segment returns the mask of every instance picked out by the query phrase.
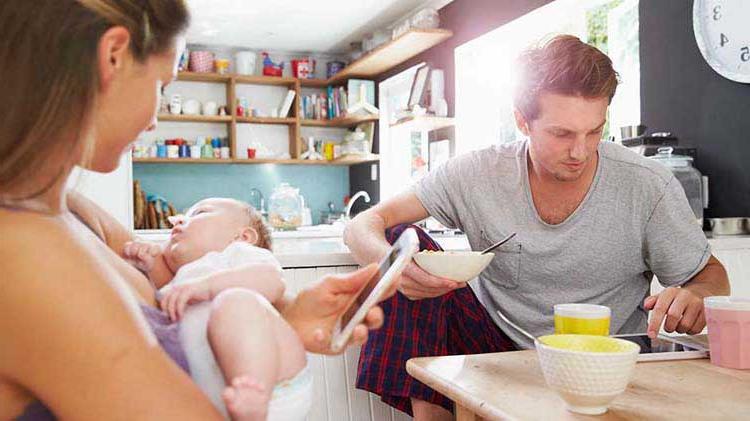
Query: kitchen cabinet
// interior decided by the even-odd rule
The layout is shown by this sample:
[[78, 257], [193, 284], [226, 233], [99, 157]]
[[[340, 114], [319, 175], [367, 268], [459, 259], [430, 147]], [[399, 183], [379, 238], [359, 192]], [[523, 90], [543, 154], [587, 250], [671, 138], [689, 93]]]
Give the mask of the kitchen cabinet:
[[[408, 420], [412, 418], [382, 403], [379, 396], [355, 388], [356, 376], [360, 350], [359, 346], [348, 348], [344, 354], [337, 356], [324, 356], [313, 354], [308, 354], [308, 364], [313, 375], [314, 385], [313, 407], [308, 417], [309, 421], [355, 420], [360, 421], [392, 421]], [[340, 266], [285, 268], [284, 274], [288, 289], [294, 294], [327, 275], [345, 273], [357, 270], [357, 265]]]

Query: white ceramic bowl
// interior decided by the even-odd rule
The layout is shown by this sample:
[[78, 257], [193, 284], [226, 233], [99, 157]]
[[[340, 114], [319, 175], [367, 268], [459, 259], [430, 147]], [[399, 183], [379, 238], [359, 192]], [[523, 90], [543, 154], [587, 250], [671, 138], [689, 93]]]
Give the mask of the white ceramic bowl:
[[430, 274], [459, 282], [467, 282], [479, 275], [491, 261], [494, 257], [494, 253], [481, 254], [481, 252], [467, 251], [452, 251], [442, 252], [424, 251], [414, 255], [415, 262], [423, 269]]
[[535, 343], [541, 366], [546, 382], [565, 402], [570, 411], [583, 414], [596, 415], [605, 413], [610, 403], [625, 390], [632, 377], [640, 349], [638, 345], [629, 341], [604, 336], [582, 335], [548, 335], [536, 339]]

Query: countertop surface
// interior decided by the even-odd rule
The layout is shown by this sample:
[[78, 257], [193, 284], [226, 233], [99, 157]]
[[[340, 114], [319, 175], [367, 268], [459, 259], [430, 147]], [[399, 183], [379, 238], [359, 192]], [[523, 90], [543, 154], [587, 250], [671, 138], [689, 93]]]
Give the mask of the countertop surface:
[[[274, 248], [274, 254], [281, 263], [284, 268], [334, 266], [353, 266], [357, 264], [349, 250], [343, 242], [340, 231], [310, 229], [306, 230], [289, 232], [276, 232], [272, 233]], [[709, 241], [713, 249], [720, 251], [743, 249], [750, 249], [750, 236], [725, 236], [709, 237]], [[454, 235], [432, 234], [445, 250], [469, 250], [469, 245], [465, 235]], [[145, 240], [158, 242], [165, 241], [169, 234], [169, 230], [150, 230], [146, 231], [136, 231], [137, 235]]]

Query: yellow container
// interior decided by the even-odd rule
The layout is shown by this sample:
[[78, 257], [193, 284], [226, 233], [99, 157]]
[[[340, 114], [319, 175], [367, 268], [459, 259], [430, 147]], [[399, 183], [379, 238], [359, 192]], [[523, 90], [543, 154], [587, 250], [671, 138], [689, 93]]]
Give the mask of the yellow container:
[[554, 322], [556, 334], [569, 334], [600, 335], [605, 336], [609, 335], [609, 331], [611, 316], [611, 311], [609, 307], [599, 305], [587, 304], [559, 304], [554, 306]]

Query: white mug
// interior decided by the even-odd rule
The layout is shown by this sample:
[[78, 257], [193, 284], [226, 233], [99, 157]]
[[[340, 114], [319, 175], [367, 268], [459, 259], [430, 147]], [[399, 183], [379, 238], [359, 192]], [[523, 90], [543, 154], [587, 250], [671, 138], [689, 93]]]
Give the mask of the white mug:
[[203, 104], [203, 115], [217, 115], [218, 110], [218, 106], [216, 102], [212, 101], [208, 101]]
[[200, 114], [200, 110], [201, 106], [199, 101], [195, 99], [188, 99], [183, 103], [182, 108], [183, 113], [187, 115], [196, 115]]
[[257, 54], [251, 51], [240, 51], [235, 56], [235, 65], [236, 73], [240, 74], [251, 75], [255, 73], [256, 61]]

